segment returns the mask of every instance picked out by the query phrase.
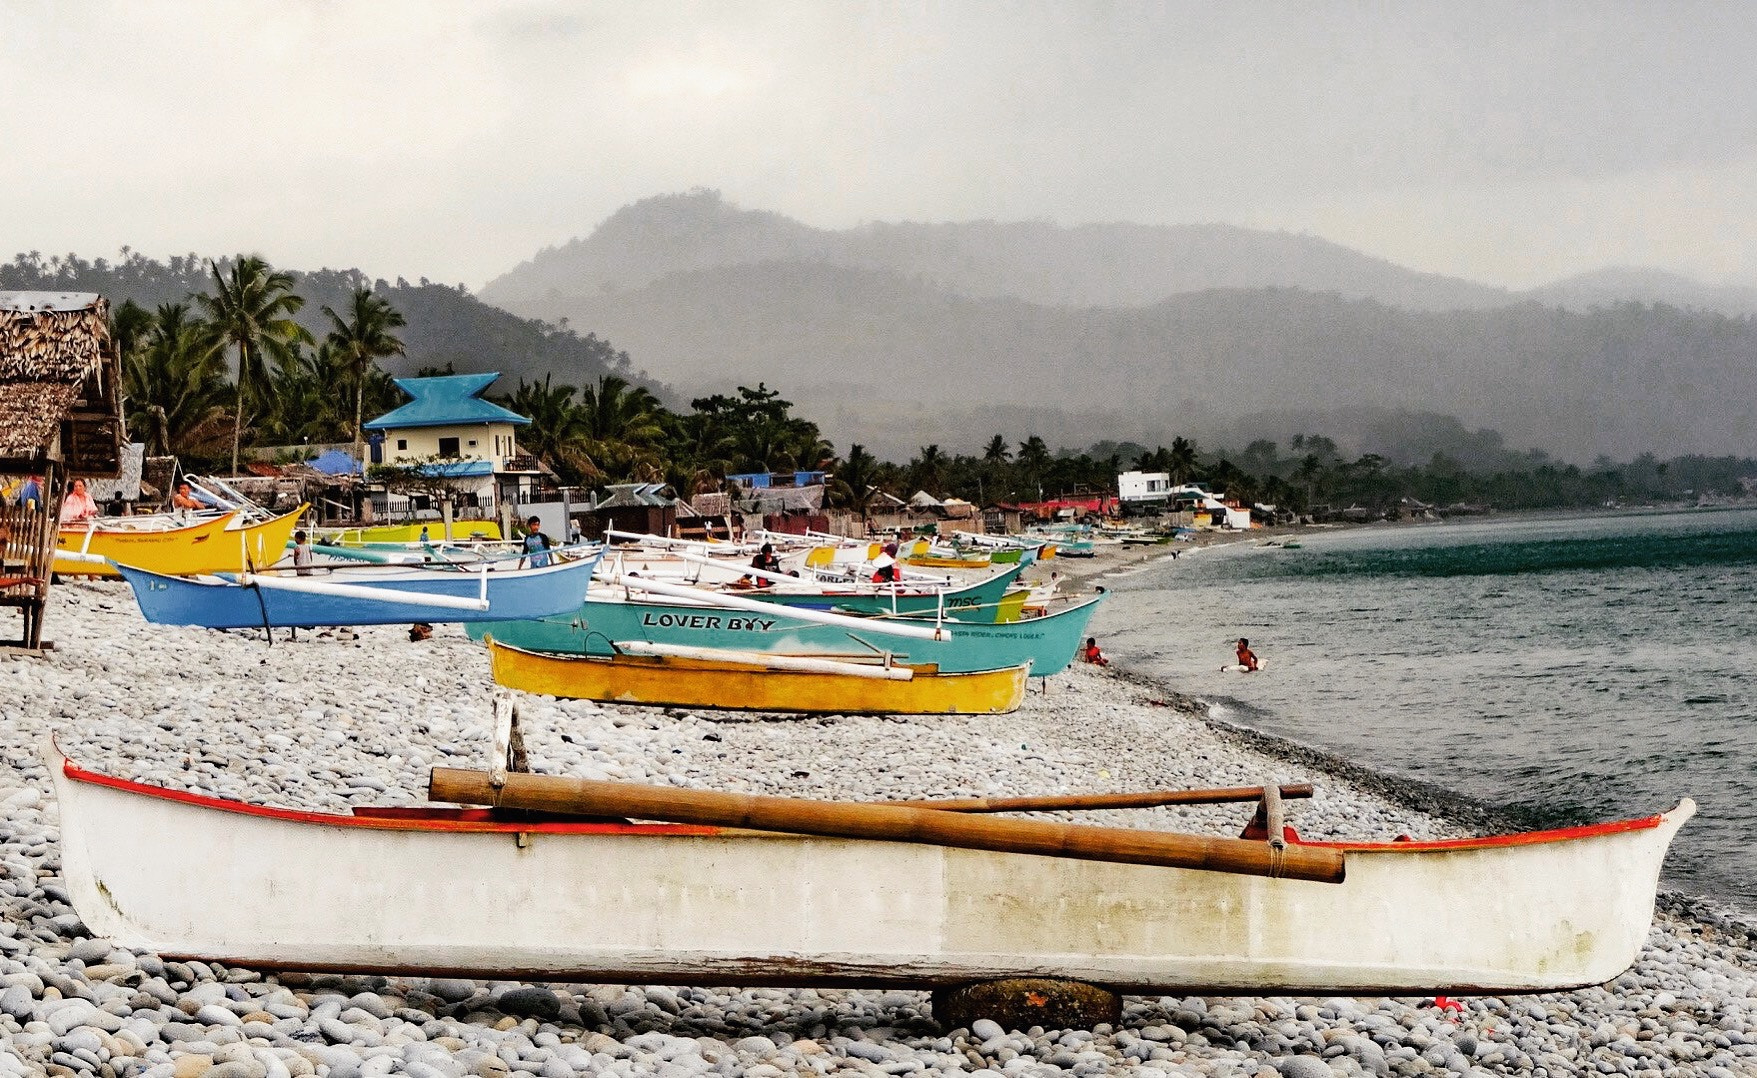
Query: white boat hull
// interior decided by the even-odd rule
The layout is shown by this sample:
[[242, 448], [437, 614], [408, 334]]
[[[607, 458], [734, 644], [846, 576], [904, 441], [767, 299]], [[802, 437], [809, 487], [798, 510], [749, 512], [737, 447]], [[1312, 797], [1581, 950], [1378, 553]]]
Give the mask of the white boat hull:
[[[787, 836], [699, 827], [489, 821], [471, 812], [422, 818], [346, 817], [265, 809], [143, 787], [78, 771], [50, 758], [61, 808], [63, 878], [88, 929], [127, 948], [268, 969], [332, 970], [619, 983], [941, 986], [1016, 975], [1075, 979], [1131, 991], [1400, 994], [1541, 991], [1604, 983], [1630, 965], [1650, 927], [1658, 872], [1671, 837], [1694, 810], [1691, 803], [1649, 820], [1469, 844], [1350, 847], [1342, 885], [873, 841]], [[203, 872], [180, 868], [189, 849], [204, 851]]]

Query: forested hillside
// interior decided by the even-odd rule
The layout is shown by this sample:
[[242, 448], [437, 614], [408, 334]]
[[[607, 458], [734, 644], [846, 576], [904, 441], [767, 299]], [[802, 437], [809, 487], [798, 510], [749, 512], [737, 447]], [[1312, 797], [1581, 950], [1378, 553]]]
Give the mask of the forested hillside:
[[[579, 383], [606, 373], [632, 374], [628, 354], [593, 336], [517, 315], [482, 302], [462, 287], [398, 278], [393, 282], [377, 282], [379, 293], [407, 318], [407, 325], [401, 334], [406, 354], [386, 358], [382, 364], [391, 375], [409, 375], [422, 368], [452, 366], [461, 371], [502, 371], [508, 388], [520, 376], [535, 380], [552, 371], [558, 379]], [[103, 293], [117, 307], [130, 300], [151, 311], [165, 303], [183, 303], [214, 285], [207, 259], [193, 254], [171, 257], [161, 262], [125, 248], [116, 261], [26, 253], [0, 265], [0, 290], [46, 289]], [[295, 290], [306, 302], [293, 317], [319, 338], [330, 328], [321, 308], [343, 309], [355, 287], [376, 283], [359, 270], [295, 272]], [[218, 262], [223, 272], [231, 263], [223, 257]]]
[[788, 261], [673, 274], [643, 288], [594, 294], [567, 303], [569, 317], [624, 347], [665, 380], [709, 389], [759, 379], [782, 385], [836, 437], [858, 422], [855, 436], [886, 449], [915, 445], [925, 429], [943, 432], [934, 440], [973, 444], [992, 422], [962, 433], [954, 416], [1022, 408], [1038, 415], [1038, 430], [1055, 431], [1054, 412], [1083, 415], [1067, 445], [1158, 430], [1216, 430], [1252, 413], [1296, 409], [1312, 413], [1359, 406], [1445, 412], [1471, 426], [1498, 429], [1512, 446], [1542, 448], [1564, 458], [1747, 451], [1757, 418], [1757, 328], [1749, 319], [1633, 302], [1579, 313], [1528, 303], [1491, 309], [1425, 313], [1295, 289], [1218, 290], [1182, 295], [1145, 308], [1071, 308], [962, 297], [892, 274]]
[[1137, 306], [1156, 303], [1175, 294], [1218, 288], [1295, 287], [1427, 310], [1497, 306], [1518, 301], [1507, 291], [1440, 275], [1420, 273], [1312, 236], [1219, 225], [1147, 226], [1123, 223], [1063, 227], [1045, 222], [875, 223], [843, 231], [816, 229], [778, 214], [740, 209], [709, 190], [650, 198], [624, 208], [599, 225], [591, 235], [542, 252], [483, 287], [484, 300], [553, 315], [574, 301], [597, 294], [643, 287], [669, 274], [773, 262], [790, 262], [892, 274], [960, 297], [1008, 297], [1051, 306]]

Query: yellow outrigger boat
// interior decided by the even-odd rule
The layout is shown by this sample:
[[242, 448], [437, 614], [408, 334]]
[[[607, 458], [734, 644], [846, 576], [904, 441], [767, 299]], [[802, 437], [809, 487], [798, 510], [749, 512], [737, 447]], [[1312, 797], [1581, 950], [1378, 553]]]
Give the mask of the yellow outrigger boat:
[[[322, 541], [328, 545], [349, 546], [366, 546], [374, 544], [408, 544], [422, 541], [422, 531], [428, 531], [427, 540], [437, 542], [443, 539], [444, 527], [442, 521], [433, 521], [351, 528], [323, 533]], [[503, 537], [498, 523], [491, 520], [454, 520], [452, 528], [452, 541], [463, 541], [473, 539], [498, 541]]]
[[489, 639], [493, 679], [501, 685], [540, 695], [640, 705], [819, 714], [1004, 714], [1016, 710], [1024, 700], [1029, 665], [969, 673], [940, 673], [936, 665], [887, 665], [628, 642], [615, 645], [621, 653], [609, 657], [531, 652]]
[[985, 551], [968, 554], [949, 555], [935, 552], [934, 548], [924, 540], [918, 540], [901, 559], [904, 564], [921, 568], [960, 569], [986, 569], [992, 564], [992, 553]]
[[296, 509], [257, 524], [238, 527], [236, 512], [182, 527], [147, 529], [105, 525], [104, 517], [85, 524], [68, 524], [60, 527], [52, 570], [56, 574], [119, 577], [110, 561], [168, 576], [176, 576], [245, 571], [274, 564], [284, 556], [288, 540], [309, 505], [301, 504]]

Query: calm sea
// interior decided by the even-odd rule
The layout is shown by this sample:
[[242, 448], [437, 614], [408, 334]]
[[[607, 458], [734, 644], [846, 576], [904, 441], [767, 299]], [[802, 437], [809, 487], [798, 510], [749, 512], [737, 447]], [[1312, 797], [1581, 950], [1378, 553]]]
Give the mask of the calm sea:
[[[1648, 814], [1692, 795], [1701, 809], [1674, 845], [1665, 875], [1673, 885], [1757, 911], [1757, 509], [1482, 519], [1461, 523], [1307, 531], [1296, 550], [1245, 543], [1184, 554], [1105, 581], [1116, 592], [1094, 621], [1102, 646], [1119, 662], [1215, 702], [1221, 718], [1339, 753], [1378, 771], [1407, 774], [1517, 812], [1538, 825], [1562, 825]], [[1247, 636], [1266, 668], [1251, 676], [1220, 672], [1237, 637]]]

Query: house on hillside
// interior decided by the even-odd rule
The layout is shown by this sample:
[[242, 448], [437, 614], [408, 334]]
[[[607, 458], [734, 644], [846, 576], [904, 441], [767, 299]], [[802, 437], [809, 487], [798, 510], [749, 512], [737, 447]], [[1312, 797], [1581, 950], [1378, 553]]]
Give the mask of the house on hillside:
[[[531, 420], [481, 398], [481, 394], [500, 376], [496, 373], [395, 379], [395, 384], [413, 400], [362, 425], [371, 433], [370, 464], [402, 468], [443, 486], [459, 516], [468, 519], [510, 518], [520, 501], [531, 499], [541, 487], [544, 473], [536, 459], [518, 451], [516, 430]], [[386, 493], [383, 507], [392, 518], [412, 518], [433, 511], [432, 494], [391, 491]]]
[[10, 495], [0, 499], [0, 606], [20, 609], [24, 622], [18, 645], [31, 650], [39, 649], [61, 500], [71, 478], [114, 479], [120, 475], [122, 423], [119, 354], [110, 333], [108, 301], [93, 293], [0, 292], [0, 486]]

